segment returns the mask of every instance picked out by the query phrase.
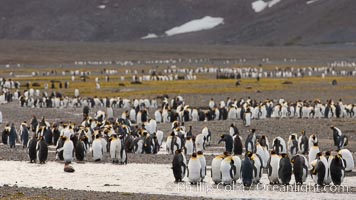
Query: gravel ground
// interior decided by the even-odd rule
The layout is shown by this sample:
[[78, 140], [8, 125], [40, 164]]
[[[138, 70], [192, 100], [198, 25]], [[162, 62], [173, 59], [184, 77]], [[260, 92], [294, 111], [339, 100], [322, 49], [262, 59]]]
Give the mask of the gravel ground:
[[[5, 200], [15, 199], [30, 200], [46, 199], [60, 200], [67, 199], [76, 200], [99, 199], [114, 200], [129, 199], [152, 200], [158, 200], [172, 198], [171, 196], [161, 195], [146, 194], [136, 193], [129, 193], [107, 192], [84, 191], [76, 190], [61, 189], [57, 190], [49, 187], [43, 188], [28, 188], [13, 186], [8, 186], [0, 186], [0, 199]], [[185, 197], [175, 196], [174, 199], [177, 200], [199, 199], [203, 199], [205, 198], [193, 197]]]

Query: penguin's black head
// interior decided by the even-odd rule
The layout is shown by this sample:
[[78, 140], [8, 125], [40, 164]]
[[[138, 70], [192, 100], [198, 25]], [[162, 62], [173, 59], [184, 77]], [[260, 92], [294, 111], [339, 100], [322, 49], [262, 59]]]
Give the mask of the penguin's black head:
[[271, 156], [272, 155], [276, 154], [275, 150], [272, 150], [271, 152]]
[[192, 158], [196, 158], [197, 156], [196, 152], [195, 154], [194, 152], [192, 155]]
[[230, 156], [230, 152], [225, 151], [223, 154], [225, 157]]
[[179, 154], [183, 151], [181, 149], [177, 149], [175, 152], [175, 154]]
[[291, 139], [293, 140], [296, 139], [295, 135], [291, 135]]
[[247, 151], [246, 154], [247, 157], [252, 157], [253, 154], [251, 153], [253, 152]]
[[221, 135], [221, 139], [222, 139], [226, 136], [224, 135], [225, 134]]
[[320, 151], [318, 154], [317, 152], [316, 158], [318, 158], [323, 155], [322, 154]]
[[198, 155], [203, 155], [203, 152], [202, 151], [198, 151], [197, 154]]
[[331, 152], [330, 151], [326, 151], [325, 154], [325, 156], [330, 156], [331, 154]]
[[282, 158], [288, 158], [288, 154], [283, 153], [282, 155], [281, 153]]

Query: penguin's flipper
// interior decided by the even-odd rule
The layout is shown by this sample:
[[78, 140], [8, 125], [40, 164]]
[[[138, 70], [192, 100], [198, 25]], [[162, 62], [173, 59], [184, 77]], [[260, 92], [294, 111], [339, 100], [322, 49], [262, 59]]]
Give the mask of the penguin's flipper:
[[231, 179], [234, 179], [234, 177], [236, 173], [236, 166], [234, 165], [232, 165], [230, 171], [230, 175]]

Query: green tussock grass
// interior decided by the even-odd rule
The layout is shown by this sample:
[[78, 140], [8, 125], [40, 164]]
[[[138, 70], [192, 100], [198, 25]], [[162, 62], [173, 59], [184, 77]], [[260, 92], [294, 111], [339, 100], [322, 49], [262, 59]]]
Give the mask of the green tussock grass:
[[[356, 81], [354, 77], [326, 77], [323, 79], [319, 77], [289, 78], [261, 78], [259, 82], [254, 79], [241, 79], [241, 86], [234, 86], [237, 80], [229, 79], [216, 79], [212, 74], [197, 74], [198, 80], [186, 80], [164, 81], [148, 81], [141, 84], [131, 84], [132, 75], [117, 74], [110, 76], [110, 82], [105, 82], [105, 75], [94, 75], [89, 77], [86, 82], [82, 82], [77, 76], [74, 82], [71, 81], [71, 76], [68, 74], [65, 76], [60, 75], [52, 76], [23, 77], [13, 78], [13, 80], [20, 81], [22, 88], [20, 89], [25, 89], [25, 84], [29, 81], [39, 83], [40, 87], [32, 87], [35, 89], [44, 89], [44, 85], [47, 83], [49, 88], [48, 92], [52, 92], [50, 80], [56, 80], [61, 81], [64, 88], [64, 81], [69, 81], [69, 89], [58, 89], [58, 83], [55, 83], [56, 88], [55, 90], [69, 96], [74, 96], [74, 88], [79, 88], [81, 96], [118, 97], [155, 96], [165, 94], [178, 94], [182, 95], [187, 94], [210, 94], [231, 93], [265, 91], [270, 91], [297, 90], [302, 91], [306, 90], [311, 91], [317, 90], [322, 91], [330, 90], [330, 88], [336, 88], [340, 90], [353, 90], [356, 86]], [[99, 77], [101, 89], [97, 91], [95, 83], [95, 77]], [[334, 79], [340, 82], [338, 86], [332, 87], [331, 83]], [[125, 81], [121, 82], [120, 79], [121, 75], [125, 77]], [[286, 81], [292, 82], [292, 84], [282, 84]], [[125, 84], [125, 86], [119, 86], [119, 82]]]

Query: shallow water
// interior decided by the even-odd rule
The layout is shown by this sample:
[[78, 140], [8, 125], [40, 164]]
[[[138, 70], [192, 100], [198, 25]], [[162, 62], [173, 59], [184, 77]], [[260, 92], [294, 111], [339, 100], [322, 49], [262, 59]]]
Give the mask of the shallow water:
[[[65, 173], [63, 170], [64, 164], [56, 162], [49, 162], [43, 165], [37, 164], [32, 164], [22, 161], [0, 161], [0, 170], [1, 174], [0, 185], [6, 184], [27, 187], [47, 187], [51, 186], [56, 189], [63, 188], [79, 190], [108, 191], [123, 192], [144, 193], [174, 195], [187, 196], [198, 196], [218, 198], [270, 199], [293, 199], [297, 198], [316, 199], [356, 199], [356, 194], [350, 193], [354, 188], [349, 189], [348, 193], [345, 188], [343, 192], [330, 193], [318, 192], [312, 189], [305, 193], [308, 185], [304, 189], [300, 187], [300, 192], [286, 192], [286, 188], [278, 186], [274, 188], [268, 185], [263, 185], [268, 183], [267, 175], [263, 173], [261, 184], [250, 189], [241, 187], [240, 181], [232, 188], [228, 186], [217, 186], [213, 184], [210, 176], [206, 177], [203, 184], [192, 186], [188, 183], [173, 183], [174, 179], [170, 165], [148, 164], [138, 164], [116, 165], [105, 163], [87, 163], [83, 164], [73, 163], [75, 169], [75, 173]], [[356, 186], [356, 177], [346, 177], [343, 185], [348, 186]], [[313, 185], [310, 177], [306, 184]], [[290, 183], [294, 183], [293, 179]]]

